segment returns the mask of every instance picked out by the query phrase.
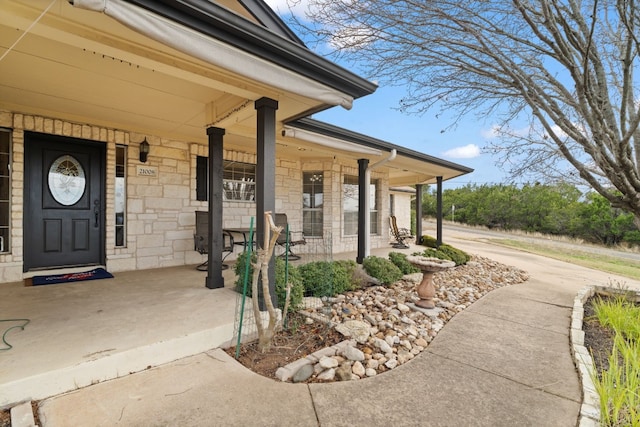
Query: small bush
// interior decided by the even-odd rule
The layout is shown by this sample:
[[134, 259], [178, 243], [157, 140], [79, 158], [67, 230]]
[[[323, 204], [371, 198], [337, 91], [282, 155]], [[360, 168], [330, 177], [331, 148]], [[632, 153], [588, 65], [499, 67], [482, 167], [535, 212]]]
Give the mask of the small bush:
[[437, 246], [437, 239], [433, 237], [427, 235], [423, 235], [425, 236], [422, 236], [421, 245], [424, 246], [432, 248], [436, 248]]
[[[289, 263], [288, 268], [288, 281], [291, 285], [290, 296], [290, 304], [288, 312], [296, 311], [301, 306], [304, 294], [304, 288], [299, 268]], [[284, 308], [284, 305], [286, 297], [286, 292], [285, 271], [286, 263], [284, 259], [277, 257], [275, 265], [276, 269], [276, 291], [280, 308]]]
[[455, 262], [456, 266], [465, 264], [472, 258], [467, 253], [461, 250], [451, 246], [447, 244], [441, 244], [438, 250], [446, 254], [449, 258], [451, 260]]
[[390, 252], [389, 255], [389, 259], [392, 263], [398, 267], [403, 274], [410, 274], [420, 272], [420, 270], [416, 267], [407, 261], [405, 254], [397, 252]]
[[461, 250], [444, 243], [439, 246], [437, 244], [437, 239], [427, 235], [423, 235], [422, 238], [422, 246], [426, 246], [428, 248], [421, 254], [425, 256], [454, 261], [456, 266], [466, 264], [471, 258], [467, 253]]
[[332, 282], [333, 278], [332, 270], [330, 264], [327, 262], [318, 261], [302, 265], [299, 267], [302, 278], [302, 281], [305, 295], [319, 297], [333, 295], [333, 286]]
[[623, 241], [631, 245], [632, 246], [640, 246], [640, 231], [636, 230], [632, 230], [634, 231], [629, 231], [625, 233], [624, 232]]
[[352, 261], [336, 261], [332, 262], [324, 261], [317, 261], [302, 265], [299, 267], [305, 294], [318, 297], [325, 296], [333, 296], [354, 289], [352, 278], [353, 271], [357, 265]]
[[[290, 301], [289, 312], [294, 311], [301, 305], [304, 292], [304, 288], [302, 282], [302, 277], [297, 267], [289, 264], [288, 273], [288, 280], [292, 285], [290, 296]], [[276, 294], [279, 308], [283, 309], [286, 298], [285, 267], [285, 262], [282, 258], [276, 257], [275, 266]], [[238, 293], [242, 293], [244, 284], [244, 276], [246, 267], [247, 251], [238, 256], [235, 266], [234, 271], [237, 277], [235, 284], [235, 289]], [[247, 296], [251, 298], [252, 294], [251, 283], [253, 271], [253, 266], [249, 265], [249, 275], [247, 283]], [[256, 262], [257, 258], [255, 253], [252, 253], [252, 261]]]
[[438, 249], [432, 248], [426, 248], [423, 252], [414, 254], [415, 255], [420, 255], [428, 257], [432, 257], [445, 260], [449, 260], [454, 262], [456, 266], [464, 264], [470, 260], [470, 256], [465, 252], [446, 244], [442, 244]]
[[[354, 271], [358, 268], [358, 264], [355, 261], [351, 260], [336, 260], [338, 261], [333, 261], [334, 264], [338, 266], [338, 268], [344, 268], [349, 278], [353, 276]], [[352, 285], [348, 285], [349, 287], [353, 287]]]
[[389, 260], [384, 258], [373, 256], [368, 256], [363, 261], [363, 267], [368, 274], [376, 278], [384, 284], [391, 284], [401, 279], [403, 274], [397, 266]]
[[444, 253], [434, 248], [426, 248], [421, 252], [417, 252], [412, 255], [429, 257], [441, 259], [446, 260], [450, 260], [450, 258]]

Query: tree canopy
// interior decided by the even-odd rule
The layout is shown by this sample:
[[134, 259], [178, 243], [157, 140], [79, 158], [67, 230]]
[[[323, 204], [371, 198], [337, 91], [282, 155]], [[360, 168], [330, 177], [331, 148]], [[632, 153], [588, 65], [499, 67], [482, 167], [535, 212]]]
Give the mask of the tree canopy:
[[[443, 192], [443, 211], [445, 219], [471, 225], [483, 225], [487, 227], [573, 237], [597, 244], [612, 245], [623, 243], [631, 245], [640, 245], [640, 232], [633, 222], [633, 215], [611, 207], [609, 202], [602, 196], [593, 191], [584, 194], [575, 187], [567, 184], [559, 184], [549, 185], [536, 183], [519, 186], [502, 184], [494, 185], [469, 185], [455, 189], [448, 189]], [[432, 191], [423, 194], [422, 204], [424, 214], [428, 216], [436, 216], [436, 194]]]
[[[640, 226], [640, 98], [637, 84], [640, 40], [640, 9], [634, 0], [423, 0], [308, 0], [307, 19], [298, 23], [305, 36], [332, 48], [335, 54], [363, 65], [369, 77], [388, 84], [405, 85], [408, 93], [399, 106], [404, 110], [419, 113], [435, 109], [457, 112], [457, 117], [470, 113], [499, 120], [495, 130], [501, 138], [490, 149], [499, 155], [500, 163], [514, 176], [588, 184], [613, 205], [632, 213]], [[527, 122], [526, 130], [515, 128], [513, 123]]]

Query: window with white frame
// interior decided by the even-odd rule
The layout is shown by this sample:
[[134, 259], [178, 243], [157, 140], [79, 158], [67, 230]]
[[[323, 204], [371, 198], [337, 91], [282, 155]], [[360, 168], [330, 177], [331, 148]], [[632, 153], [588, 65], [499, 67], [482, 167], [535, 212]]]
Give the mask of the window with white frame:
[[115, 213], [116, 217], [115, 234], [115, 247], [122, 247], [126, 246], [126, 171], [127, 147], [122, 145], [116, 145], [116, 152], [115, 185]]
[[[247, 201], [251, 202], [255, 201], [255, 187], [256, 165], [254, 164], [225, 160], [223, 162], [223, 200], [228, 201]], [[208, 199], [208, 157], [197, 156], [196, 161], [196, 200], [205, 201]]]
[[225, 160], [223, 164], [223, 200], [234, 201], [255, 201], [255, 187], [256, 165], [252, 164]]
[[[345, 175], [343, 185], [343, 231], [345, 236], [357, 235], [358, 227], [359, 186], [358, 183], [358, 177], [354, 176]], [[372, 180], [369, 186], [370, 202], [370, 234], [379, 234], [379, 180]]]
[[10, 232], [11, 210], [11, 175], [10, 171], [11, 167], [11, 131], [7, 129], [0, 129], [0, 252], [10, 252]]
[[306, 237], [322, 237], [323, 233], [323, 173], [321, 172], [303, 172], [303, 232]]

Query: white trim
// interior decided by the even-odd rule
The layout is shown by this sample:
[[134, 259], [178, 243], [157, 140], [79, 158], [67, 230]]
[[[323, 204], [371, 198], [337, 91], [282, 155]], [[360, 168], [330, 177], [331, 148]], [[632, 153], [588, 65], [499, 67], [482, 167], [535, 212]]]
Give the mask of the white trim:
[[288, 126], [285, 126], [281, 136], [294, 138], [331, 148], [352, 152], [371, 155], [381, 155], [382, 151], [377, 149], [371, 148], [365, 146], [316, 133]]
[[371, 182], [371, 171], [381, 166], [386, 163], [394, 160], [397, 155], [397, 150], [393, 148], [387, 157], [373, 164], [368, 166], [365, 171], [365, 187], [366, 191], [365, 196], [365, 205], [363, 208], [367, 214], [365, 215], [364, 228], [364, 258], [368, 257], [370, 254], [370, 232], [371, 228], [370, 221], [370, 207], [371, 205], [370, 194], [368, 190]]
[[103, 13], [131, 29], [163, 44], [169, 46], [186, 54], [244, 77], [284, 91], [291, 92], [331, 105], [339, 105], [347, 109], [352, 107], [353, 97], [264, 60], [172, 21], [163, 18], [143, 9], [120, 0], [73, 0], [72, 5], [76, 7]]

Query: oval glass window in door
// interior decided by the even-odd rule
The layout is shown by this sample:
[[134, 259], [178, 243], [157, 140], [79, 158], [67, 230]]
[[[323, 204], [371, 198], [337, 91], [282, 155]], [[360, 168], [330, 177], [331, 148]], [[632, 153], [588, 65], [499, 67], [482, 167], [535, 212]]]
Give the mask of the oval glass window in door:
[[52, 164], [49, 170], [48, 179], [49, 190], [56, 201], [61, 204], [66, 206], [70, 206], [78, 202], [84, 193], [86, 184], [85, 173], [80, 163], [72, 156], [68, 155], [64, 155], [57, 158]]

